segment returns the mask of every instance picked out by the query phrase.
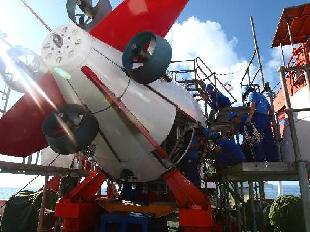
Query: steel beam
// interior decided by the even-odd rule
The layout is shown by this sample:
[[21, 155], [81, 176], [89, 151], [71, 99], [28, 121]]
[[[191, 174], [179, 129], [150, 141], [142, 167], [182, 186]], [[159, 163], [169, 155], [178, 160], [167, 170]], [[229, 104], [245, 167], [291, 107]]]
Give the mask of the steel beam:
[[90, 173], [88, 172], [83, 170], [73, 169], [58, 167], [50, 166], [46, 166], [31, 164], [26, 164], [10, 162], [0, 161], [0, 173], [22, 174], [27, 175], [38, 175], [47, 176], [45, 175], [54, 176], [64, 176], [69, 174], [72, 176], [86, 176]]

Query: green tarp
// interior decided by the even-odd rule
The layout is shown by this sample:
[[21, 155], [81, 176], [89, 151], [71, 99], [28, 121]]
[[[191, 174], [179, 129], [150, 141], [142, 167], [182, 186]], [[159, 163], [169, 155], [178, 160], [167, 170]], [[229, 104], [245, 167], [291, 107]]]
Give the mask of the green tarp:
[[[43, 192], [22, 191], [17, 196], [13, 197], [7, 202], [3, 216], [1, 222], [1, 232], [36, 232], [37, 230], [38, 218], [42, 200]], [[55, 192], [47, 191], [47, 197], [46, 208], [49, 209], [54, 210], [56, 202], [58, 197]]]

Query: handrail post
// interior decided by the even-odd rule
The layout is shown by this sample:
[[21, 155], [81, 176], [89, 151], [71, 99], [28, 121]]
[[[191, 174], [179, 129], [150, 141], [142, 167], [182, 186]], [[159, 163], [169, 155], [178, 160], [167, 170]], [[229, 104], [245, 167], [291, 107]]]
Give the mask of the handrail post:
[[287, 111], [286, 111], [288, 118], [290, 128], [291, 136], [295, 158], [297, 165], [301, 195], [303, 206], [304, 217], [305, 229], [306, 232], [310, 232], [310, 207], [309, 186], [309, 182], [308, 171], [306, 166], [306, 162], [302, 160], [302, 156], [301, 156], [299, 144], [294, 119], [294, 113], [292, 109], [291, 104], [289, 93], [287, 87], [285, 75], [286, 70], [285, 67], [281, 66], [279, 71], [280, 73], [283, 90], [285, 98], [285, 102]]

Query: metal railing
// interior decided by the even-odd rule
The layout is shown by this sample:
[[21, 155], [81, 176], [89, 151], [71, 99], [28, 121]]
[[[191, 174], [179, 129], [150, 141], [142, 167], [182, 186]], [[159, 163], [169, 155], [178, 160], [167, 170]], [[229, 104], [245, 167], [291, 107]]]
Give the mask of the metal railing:
[[[196, 57], [198, 58], [182, 61], [172, 61], [171, 64], [179, 64], [180, 68], [181, 69], [168, 71], [170, 75], [174, 81], [180, 84], [187, 90], [193, 93], [194, 96], [198, 96], [205, 91], [206, 84], [211, 84], [214, 88], [216, 90], [221, 92], [225, 95], [229, 96], [230, 100], [234, 103], [237, 102], [235, 97], [222, 81], [218, 78], [218, 74], [212, 71], [200, 57]], [[187, 73], [190, 76], [185, 77]]]

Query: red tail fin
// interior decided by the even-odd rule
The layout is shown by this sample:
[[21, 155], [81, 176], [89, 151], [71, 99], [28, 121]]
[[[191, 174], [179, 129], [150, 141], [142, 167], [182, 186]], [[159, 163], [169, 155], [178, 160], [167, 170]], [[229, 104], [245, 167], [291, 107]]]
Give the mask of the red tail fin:
[[43, 122], [49, 113], [55, 110], [55, 108], [62, 106], [65, 102], [52, 75], [51, 74], [47, 74], [40, 78], [37, 84], [34, 84], [29, 91], [0, 119], [0, 154], [23, 157], [30, 155], [35, 152], [44, 148], [47, 147], [46, 141], [41, 129]]
[[121, 4], [104, 19], [91, 30], [90, 34], [102, 41], [121, 51], [123, 51], [129, 40], [135, 35], [143, 31], [149, 31], [161, 36], [164, 37], [167, 33], [189, 0], [126, 0]]

